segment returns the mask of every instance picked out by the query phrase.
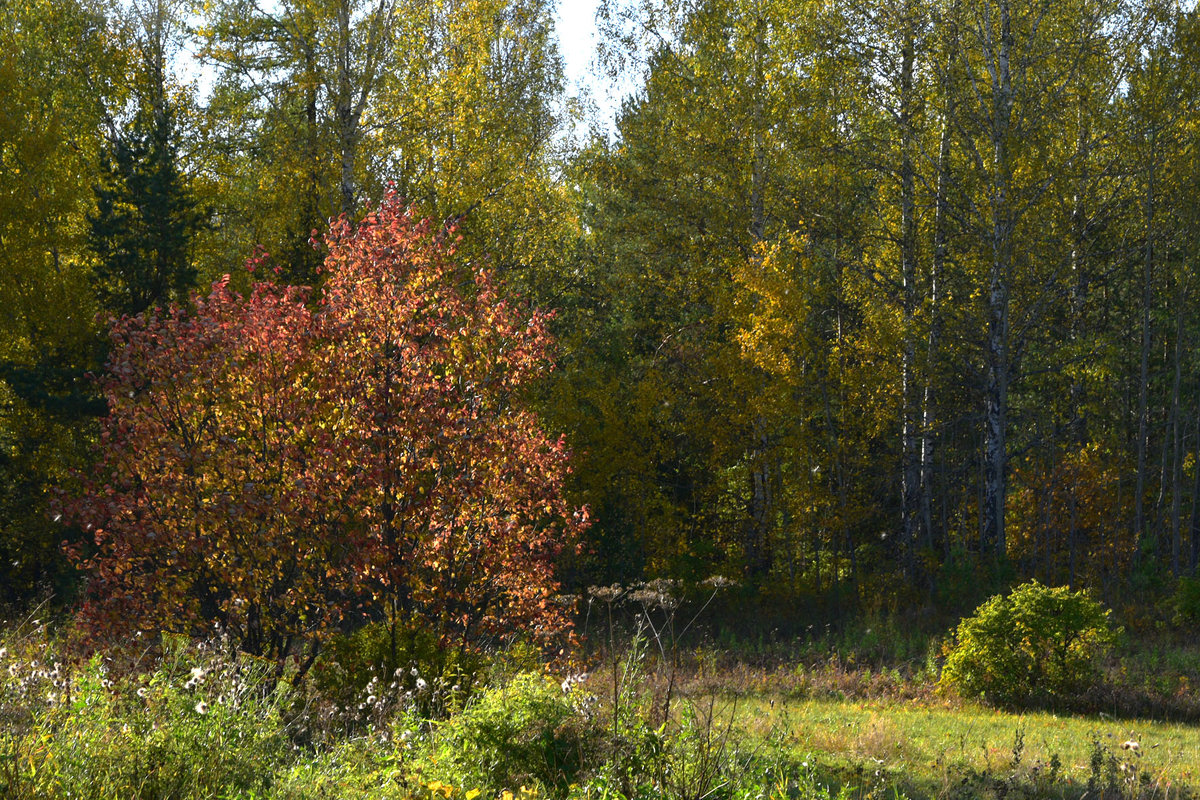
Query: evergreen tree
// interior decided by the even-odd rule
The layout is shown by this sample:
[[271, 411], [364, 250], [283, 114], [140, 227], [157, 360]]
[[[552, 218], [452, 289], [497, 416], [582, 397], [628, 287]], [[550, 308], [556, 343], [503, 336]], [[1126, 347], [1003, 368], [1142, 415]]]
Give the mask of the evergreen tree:
[[89, 242], [99, 259], [93, 271], [93, 287], [102, 306], [114, 314], [137, 314], [151, 307], [183, 299], [197, 277], [190, 253], [190, 241], [204, 221], [180, 168], [179, 152], [181, 133], [169, 87], [166, 63], [171, 33], [171, 8], [161, 0], [153, 5], [134, 9], [139, 29], [136, 42], [138, 78], [134, 86], [136, 108], [129, 123], [122, 128], [110, 120], [110, 132], [102, 156], [102, 180], [96, 188], [97, 209], [90, 218]]

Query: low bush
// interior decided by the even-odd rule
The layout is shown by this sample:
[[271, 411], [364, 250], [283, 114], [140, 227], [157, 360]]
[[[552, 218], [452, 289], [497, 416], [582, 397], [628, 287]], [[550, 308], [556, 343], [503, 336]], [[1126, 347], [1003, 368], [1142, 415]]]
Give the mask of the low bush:
[[288, 683], [276, 680], [274, 666], [242, 659], [232, 662], [214, 650], [200, 650], [170, 643], [153, 671], [121, 677], [112, 675], [100, 656], [74, 669], [61, 662], [18, 657], [3, 665], [9, 699], [15, 702], [6, 715], [12, 723], [0, 733], [0, 796], [7, 798], [66, 797], [124, 800], [139, 798], [201, 798], [265, 792], [277, 768], [292, 757], [288, 726], [293, 697]]
[[966, 697], [979, 697], [997, 705], [1018, 706], [1047, 702], [1073, 696], [1090, 688], [1098, 678], [1097, 662], [1116, 640], [1108, 612], [1083, 592], [1073, 592], [1065, 587], [1050, 588], [1035, 581], [1020, 585], [1007, 596], [997, 595], [980, 606], [973, 615], [960, 621], [953, 646], [949, 648], [940, 683]]
[[429, 717], [444, 716], [458, 709], [477, 683], [486, 680], [487, 660], [485, 654], [467, 649], [448, 649], [441, 646], [434, 632], [415, 623], [390, 625], [385, 622], [373, 622], [351, 633], [334, 635], [314, 664], [308, 676], [313, 694], [320, 702], [333, 704], [346, 733], [367, 731], [373, 722], [378, 727], [390, 713], [398, 708], [414, 709]]
[[572, 693], [542, 674], [524, 673], [503, 684], [480, 693], [462, 711], [436, 727], [430, 740], [429, 751], [415, 766], [417, 772], [462, 786], [480, 789], [489, 797], [508, 789], [530, 784], [561, 795], [579, 776], [594, 745], [594, 729], [572, 701]]
[[1171, 599], [1174, 613], [1174, 622], [1179, 625], [1190, 626], [1200, 622], [1200, 578], [1191, 578], [1185, 577], [1180, 579]]

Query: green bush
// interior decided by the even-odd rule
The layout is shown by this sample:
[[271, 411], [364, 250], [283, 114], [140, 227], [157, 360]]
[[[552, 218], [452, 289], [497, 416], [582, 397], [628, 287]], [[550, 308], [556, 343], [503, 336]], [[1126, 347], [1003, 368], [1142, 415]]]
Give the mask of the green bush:
[[1050, 588], [1033, 581], [1016, 587], [1008, 596], [995, 596], [979, 607], [973, 615], [961, 621], [942, 673], [941, 683], [966, 697], [981, 697], [994, 704], [1013, 706], [1041, 703], [1073, 695], [1091, 687], [1097, 678], [1096, 662], [1115, 641], [1115, 633], [1109, 623], [1109, 613], [1083, 592], [1072, 592], [1065, 587]]
[[[316, 695], [354, 713], [344, 720], [359, 730], [368, 722], [377, 722], [397, 706], [414, 707], [427, 716], [440, 716], [455, 710], [462, 699], [468, 695], [486, 667], [481, 656], [472, 652], [445, 648], [431, 628], [423, 628], [415, 622], [391, 626], [384, 622], [373, 622], [352, 632], [332, 637], [313, 666], [310, 677]], [[428, 687], [428, 691], [416, 691], [419, 685]], [[374, 698], [376, 702], [366, 703], [367, 698]]]
[[500, 649], [447, 648], [432, 629], [413, 620], [393, 626], [385, 622], [373, 622], [348, 633], [332, 636], [309, 673], [308, 698], [323, 711], [306, 743], [329, 743], [331, 734], [334, 738], [385, 729], [397, 712], [436, 721], [456, 714], [479, 688], [508, 682], [516, 675], [541, 669], [541, 650], [531, 641], [519, 638]]
[[134, 800], [138, 798], [201, 798], [259, 793], [269, 788], [274, 771], [293, 758], [287, 728], [293, 698], [287, 683], [275, 680], [274, 665], [244, 659], [234, 662], [215, 650], [190, 647], [181, 642], [169, 642], [153, 672], [113, 677], [102, 656], [78, 667], [32, 660], [12, 660], [5, 671], [12, 697], [22, 698], [26, 711], [19, 724], [0, 732], [0, 797], [73, 797], [100, 800]]
[[507, 683], [479, 694], [459, 713], [437, 727], [424, 763], [416, 765], [418, 773], [460, 786], [481, 789], [486, 796], [530, 784], [561, 794], [579, 775], [591, 745], [588, 721], [574, 706], [570, 695], [552, 680], [541, 674], [525, 673]]
[[1200, 621], [1200, 578], [1191, 578], [1185, 577], [1180, 579], [1172, 599], [1174, 614], [1174, 623], [1181, 625], [1193, 625]]

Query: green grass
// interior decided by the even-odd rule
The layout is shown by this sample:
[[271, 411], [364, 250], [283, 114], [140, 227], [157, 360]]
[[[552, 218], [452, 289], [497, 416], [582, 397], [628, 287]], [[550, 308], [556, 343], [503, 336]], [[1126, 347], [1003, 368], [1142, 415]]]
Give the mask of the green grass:
[[[470, 789], [486, 800], [528, 784], [542, 799], [691, 800], [704, 796], [729, 800], [1034, 800], [1189, 800], [1200, 796], [1200, 726], [1132, 718], [1000, 711], [938, 693], [935, 673], [924, 667], [865, 665], [853, 655], [810, 663], [747, 664], [718, 649], [706, 650], [677, 671], [637, 649], [618, 671], [620, 712], [614, 720], [612, 668], [597, 668], [579, 687], [564, 689], [561, 675], [547, 675], [515, 651], [502, 652], [468, 704], [425, 701], [403, 682], [370, 682], [348, 700], [329, 698], [315, 683], [296, 688], [275, 680], [272, 665], [229, 655], [224, 647], [169, 638], [124, 666], [111, 654], [73, 663], [57, 637], [44, 627], [0, 634], [0, 795], [7, 799], [71, 796], [103, 800], [173, 797], [297, 800], [301, 798], [464, 798]], [[1150, 674], [1154, 665], [1192, 657], [1167, 650], [1144, 652], [1133, 674]], [[672, 712], [664, 725], [663, 701], [670, 696]]]
[[[845, 772], [863, 767], [902, 777], [921, 794], [942, 795], [948, 782], [972, 771], [991, 774], [1047, 772], [1055, 755], [1061, 764], [1060, 774], [1065, 784], [1086, 785], [1092, 770], [1091, 761], [1097, 742], [1117, 759], [1149, 773], [1161, 785], [1200, 787], [1200, 727], [1142, 720], [1118, 720], [1038, 713], [1010, 713], [972, 705], [958, 706], [889, 701], [791, 700], [766, 696], [739, 702], [738, 715], [752, 736], [778, 735], [796, 754], [822, 753], [828, 764]], [[1128, 741], [1137, 742], [1141, 755], [1122, 747]], [[1013, 752], [1021, 736], [1020, 755]]]

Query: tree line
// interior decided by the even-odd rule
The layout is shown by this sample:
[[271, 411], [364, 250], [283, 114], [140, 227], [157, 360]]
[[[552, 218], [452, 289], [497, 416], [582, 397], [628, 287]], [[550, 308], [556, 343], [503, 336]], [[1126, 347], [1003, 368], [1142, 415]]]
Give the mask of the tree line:
[[10, 603], [77, 584], [61, 543], [87, 540], [55, 518], [55, 500], [92, 467], [107, 405], [93, 381], [109, 355], [108, 319], [157, 311], [223, 276], [243, 292], [257, 276], [323, 291], [324, 234], [339, 215], [353, 222], [390, 190], [460, 234], [463, 261], [485, 264], [511, 294], [556, 311], [557, 371], [526, 391], [526, 400], [573, 449], [569, 502], [591, 508], [583, 549], [559, 564], [567, 585], [725, 573], [758, 597], [809, 598], [831, 611], [969, 600], [982, 577], [1019, 575], [1098, 591], [1112, 604], [1195, 575], [1200, 553], [1200, 361], [1196, 360], [1200, 195], [1200, 28], [1195, 9], [1162, 0], [851, 0], [642, 0], [601, 5], [599, 78], [632, 84], [611, 131], [575, 136], [581, 108], [565, 85], [550, 3], [538, 0], [286, 0], [276, 3], [43, 0], [0, 8], [0, 203], [0, 474], [0, 581]]

